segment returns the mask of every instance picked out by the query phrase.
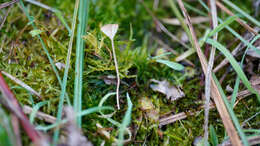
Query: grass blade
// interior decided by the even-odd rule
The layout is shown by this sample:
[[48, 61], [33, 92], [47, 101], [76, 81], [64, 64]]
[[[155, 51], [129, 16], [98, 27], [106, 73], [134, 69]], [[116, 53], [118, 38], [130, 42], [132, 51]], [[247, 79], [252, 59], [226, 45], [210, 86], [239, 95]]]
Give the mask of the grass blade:
[[237, 73], [238, 75], [241, 79], [244, 84], [248, 89], [251, 92], [255, 94], [256, 94], [258, 101], [259, 103], [260, 101], [260, 96], [258, 92], [252, 87], [250, 82], [249, 81], [241, 68], [235, 59], [232, 55], [224, 46], [217, 42], [211, 39], [207, 39], [209, 40], [206, 40], [206, 42], [214, 46], [220, 51], [221, 51], [226, 58], [227, 58], [234, 69]]
[[241, 14], [246, 18], [252, 22], [259, 27], [260, 27], [260, 22], [258, 21], [254, 18], [249, 15], [241, 9], [232, 3], [231, 1], [227, 0], [223, 0], [224, 3], [228, 5]]
[[156, 62], [164, 64], [171, 68], [175, 70], [180, 71], [184, 69], [184, 66], [178, 63], [166, 60], [158, 59], [157, 58]]
[[[233, 94], [232, 92], [231, 103], [232, 108], [233, 107], [235, 103], [239, 87], [240, 80], [239, 76], [237, 76], [235, 84]], [[249, 46], [248, 46], [245, 51], [242, 58], [240, 65], [241, 69], [242, 68], [245, 57], [245, 55], [246, 55], [249, 48]], [[260, 35], [258, 35], [250, 42], [251, 46], [254, 42], [260, 38]]]
[[[223, 122], [224, 126], [226, 129], [231, 141], [233, 145], [241, 146], [242, 145], [239, 137], [237, 134], [235, 127], [233, 124], [227, 109], [224, 102], [222, 98], [219, 90], [216, 83], [212, 78], [211, 80], [212, 88], [211, 93], [214, 100], [219, 113]], [[182, 10], [184, 17], [185, 15], [186, 22], [190, 30], [190, 32], [192, 36], [192, 40], [190, 40], [194, 46], [192, 46], [196, 49], [197, 55], [198, 53], [199, 58], [204, 74], [206, 73], [207, 65], [206, 57], [203, 54], [199, 44], [193, 27], [190, 21], [190, 17], [187, 12], [182, 2], [182, 0], [177, 0], [179, 5]]]
[[[75, 74], [74, 93], [74, 102], [73, 104], [74, 108], [74, 112], [78, 113], [81, 111], [82, 107], [82, 83], [83, 73], [84, 53], [85, 43], [82, 37], [86, 32], [86, 27], [88, 16], [90, 1], [88, 0], [80, 0], [79, 11], [78, 19], [79, 23], [77, 29], [76, 49], [76, 55], [75, 70]], [[81, 127], [81, 117], [77, 117], [76, 119], [77, 123], [78, 126]]]
[[213, 146], [218, 146], [218, 138], [215, 130], [213, 126], [211, 124], [210, 127], [210, 132], [211, 142]]
[[[233, 109], [229, 103], [225, 94], [222, 88], [215, 75], [213, 75], [213, 78], [216, 84], [218, 89], [220, 92], [222, 98], [230, 115], [233, 122], [236, 128], [238, 133], [241, 138], [242, 142], [245, 146], [249, 146], [249, 144], [246, 137], [244, 132], [242, 130], [242, 128], [241, 128], [238, 120], [237, 117], [236, 117], [234, 112]], [[217, 46], [216, 48], [218, 48]]]
[[132, 107], [133, 105], [131, 101], [128, 92], [127, 94], [127, 98], [128, 108], [125, 115], [123, 120], [120, 126], [119, 131], [119, 139], [118, 144], [119, 146], [123, 146], [124, 137], [124, 133], [128, 125], [130, 124], [131, 118]]
[[[48, 59], [55, 74], [57, 78], [60, 85], [61, 86], [62, 86], [62, 82], [56, 67], [53, 61], [53, 60], [50, 55], [44, 42], [39, 34], [36, 35], [36, 36], [39, 40], [46, 55]], [[33, 29], [36, 30], [37, 30], [37, 28], [34, 22], [34, 18], [31, 16], [30, 16], [28, 11], [25, 7], [23, 1], [24, 0], [20, 0], [20, 4], [22, 8], [22, 9], [26, 15], [29, 21], [28, 25], [29, 24], [32, 25]], [[70, 105], [70, 101], [68, 96], [66, 92], [66, 99], [69, 105]]]
[[[60, 98], [58, 108], [57, 119], [57, 123], [59, 123], [61, 119], [62, 115], [62, 112], [64, 100], [64, 95], [65, 97], [67, 83], [68, 73], [70, 66], [70, 61], [72, 50], [73, 42], [74, 38], [74, 34], [76, 26], [76, 20], [78, 11], [79, 1], [80, 0], [76, 0], [75, 5], [73, 17], [72, 29], [72, 33], [70, 38], [68, 50], [66, 61], [66, 64], [63, 78], [62, 89], [60, 96]], [[55, 143], [58, 139], [59, 133], [59, 129], [57, 129], [54, 134], [54, 136], [53, 138]]]

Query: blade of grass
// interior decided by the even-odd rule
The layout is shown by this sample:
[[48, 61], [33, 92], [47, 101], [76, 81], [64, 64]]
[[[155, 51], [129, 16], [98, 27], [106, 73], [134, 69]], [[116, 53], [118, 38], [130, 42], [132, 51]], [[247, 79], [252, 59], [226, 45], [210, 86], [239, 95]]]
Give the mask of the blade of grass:
[[[64, 101], [64, 95], [65, 97], [67, 83], [68, 73], [70, 66], [70, 61], [72, 50], [75, 31], [76, 25], [77, 16], [79, 4], [79, 0], [76, 0], [75, 5], [73, 17], [72, 28], [72, 33], [70, 38], [68, 50], [67, 54], [66, 63], [65, 69], [63, 77], [62, 90], [60, 96], [60, 98], [58, 108], [57, 119], [57, 123], [60, 122], [62, 116], [62, 112]], [[57, 141], [59, 134], [59, 129], [57, 129], [54, 134], [54, 136], [53, 138], [55, 143]]]
[[[210, 54], [210, 56], [209, 60], [206, 74], [205, 79], [205, 104], [204, 119], [205, 117], [204, 124], [204, 145], [207, 145], [208, 141], [208, 128], [209, 110], [210, 99], [211, 83], [211, 78], [212, 70], [214, 63], [215, 54], [216, 48], [213, 46], [212, 46]], [[215, 0], [210, 0], [211, 13], [211, 17], [213, 28], [213, 29], [217, 28], [218, 24], [217, 17], [216, 3]], [[214, 33], [213, 39], [217, 41], [217, 37], [218, 33]]]
[[[240, 40], [244, 43], [251, 48], [255, 50], [257, 49], [256, 47], [252, 45], [239, 34], [237, 32], [227, 25], [224, 27], [230, 32], [237, 38]], [[205, 13], [200, 10], [196, 9], [198, 8], [193, 7], [187, 3], [186, 4], [186, 5], [193, 8], [193, 9], [189, 9], [195, 12], [200, 11], [205, 15], [206, 15]], [[204, 8], [208, 11], [209, 11], [209, 9], [202, 0], [198, 0]], [[223, 22], [223, 20], [219, 18], [218, 19], [219, 23], [222, 24]], [[197, 10], [198, 11], [194, 11], [194, 9]]]
[[125, 131], [127, 127], [130, 123], [131, 121], [131, 117], [132, 107], [133, 105], [131, 101], [128, 92], [127, 94], [127, 98], [128, 108], [126, 112], [122, 122], [119, 129], [119, 137], [118, 144], [119, 146], [123, 146], [124, 136]]
[[[84, 57], [84, 53], [85, 43], [82, 37], [86, 32], [86, 26], [88, 17], [90, 1], [88, 0], [81, 0], [79, 5], [79, 9], [78, 20], [79, 21], [77, 29], [76, 49], [76, 55], [75, 70], [75, 74], [74, 93], [74, 102], [73, 104], [74, 108], [74, 112], [78, 113], [81, 111], [82, 107], [82, 85], [83, 71]], [[81, 127], [81, 117], [77, 117], [76, 120], [78, 127]]]
[[212, 45], [216, 47], [218, 50], [222, 52], [224, 56], [228, 59], [233, 68], [241, 79], [244, 84], [248, 89], [251, 92], [255, 94], [256, 94], [258, 101], [259, 103], [260, 101], [260, 96], [256, 90], [251, 86], [251, 84], [247, 78], [245, 74], [235, 59], [229, 51], [222, 45], [214, 40], [210, 39], [207, 39], [206, 41], [207, 43]]
[[61, 11], [58, 10], [54, 8], [52, 8], [40, 2], [33, 0], [25, 0], [25, 1], [40, 7], [48, 10], [54, 13], [61, 22], [65, 27], [68, 31], [69, 33], [69, 37], [71, 34], [71, 30], [68, 25], [66, 21], [62, 15]]
[[184, 66], [178, 63], [166, 60], [161, 59], [157, 59], [156, 62], [164, 64], [171, 68], [175, 70], [180, 71], [184, 69]]
[[[237, 76], [235, 84], [233, 93], [232, 94], [231, 103], [230, 103], [233, 108], [236, 100], [236, 99], [239, 87], [240, 80], [239, 76]], [[242, 68], [245, 57], [245, 55], [246, 55], [249, 48], [249, 46], [248, 46], [245, 51], [242, 58], [240, 63], [240, 67]], [[260, 35], [258, 35], [255, 37], [254, 38], [250, 43], [251, 44], [252, 44], [257, 40], [260, 38]]]
[[29, 86], [17, 78], [8, 73], [4, 71], [1, 71], [1, 73], [8, 77], [10, 79], [24, 88], [31, 93], [35, 95], [40, 98], [42, 98], [40, 94]]
[[215, 130], [213, 126], [211, 124], [210, 127], [210, 132], [211, 142], [213, 146], [218, 146], [218, 138]]
[[222, 0], [223, 2], [238, 12], [246, 18], [252, 22], [259, 27], [260, 27], [260, 22], [256, 20], [256, 19], [249, 15], [241, 9], [232, 3], [231, 1], [227, 0]]
[[[257, 35], [257, 33], [252, 27], [245, 23], [239, 18], [237, 18], [236, 21], [245, 28], [252, 33], [256, 35]], [[224, 11], [229, 15], [232, 16], [236, 15], [233, 13], [221, 3], [217, 1], [217, 6]]]
[[2, 104], [5, 103], [4, 105], [14, 114], [17, 116], [21, 123], [26, 133], [30, 139], [34, 142], [38, 141], [41, 138], [39, 134], [34, 128], [32, 124], [31, 124], [26, 116], [22, 110], [21, 106], [19, 105], [18, 101], [17, 101], [15, 96], [9, 88], [2, 75], [0, 71], [0, 89], [1, 93], [2, 93], [0, 97], [2, 102], [1, 102]]
[[43, 106], [49, 102], [50, 101], [42, 101], [44, 102], [40, 102], [38, 103], [34, 106], [29, 118], [30, 121], [33, 125], [34, 119], [38, 110]]
[[[169, 3], [172, 10], [181, 24], [182, 27], [187, 35], [189, 39], [190, 41], [192, 37], [190, 33], [189, 29], [185, 23], [185, 21], [179, 10], [176, 5], [174, 1], [175, 0], [168, 0], [168, 4]], [[194, 47], [191, 47], [190, 49], [186, 51], [188, 53], [184, 53], [187, 55], [185, 57], [189, 57], [187, 56], [191, 55], [196, 52]], [[180, 58], [182, 59], [183, 57], [178, 57], [178, 61], [180, 61]], [[193, 44], [191, 45], [194, 46]], [[190, 42], [192, 43], [194, 42]]]
[[[56, 67], [49, 53], [49, 51], [48, 51], [46, 46], [40, 35], [39, 34], [35, 36], [39, 39], [39, 40], [46, 55], [48, 59], [55, 74], [57, 78], [60, 85], [61, 86], [62, 86], [62, 82]], [[22, 9], [26, 15], [29, 21], [29, 24], [32, 25], [33, 29], [36, 30], [37, 30], [37, 28], [34, 22], [34, 18], [31, 16], [30, 15], [27, 9], [28, 8], [25, 8], [23, 1], [24, 0], [20, 0], [20, 4], [22, 8]], [[70, 101], [68, 96], [66, 92], [66, 100], [70, 106]]]
[[[80, 111], [82, 112], [77, 113], [77, 117], [81, 117], [86, 116], [93, 113], [98, 112], [102, 110], [112, 110], [110, 111], [116, 110], [112, 107], [108, 106], [105, 106], [101, 107], [95, 107], [89, 108], [85, 110]], [[66, 123], [67, 122], [69, 121], [66, 119], [64, 119], [59, 122], [57, 122], [53, 124], [46, 126], [37, 126], [36, 129], [39, 130], [45, 131], [45, 132], [56, 127], [60, 127], [59, 126]]]
[[242, 128], [241, 128], [238, 120], [233, 110], [233, 108], [229, 103], [225, 94], [222, 88], [215, 75], [213, 73], [213, 78], [216, 84], [218, 89], [220, 92], [222, 98], [230, 115], [235, 126], [237, 130], [237, 131], [239, 134], [244, 145], [245, 146], [249, 146], [249, 144], [245, 134], [242, 130]]
[[[214, 80], [213, 79], [211, 80], [212, 88], [211, 93], [214, 100], [219, 113], [223, 122], [224, 126], [225, 127], [233, 145], [240, 146], [242, 145], [239, 137], [233, 124], [229, 114], [221, 96], [220, 92], [218, 89], [216, 84]], [[207, 66], [207, 62], [205, 57], [201, 49], [196, 37], [195, 32], [192, 25], [190, 21], [190, 18], [181, 0], [177, 0], [180, 7], [182, 11], [185, 18], [187, 24], [190, 30], [190, 31], [192, 38], [190, 41], [194, 43], [191, 44], [195, 45], [192, 47], [196, 48], [197, 53], [199, 57], [202, 68], [204, 73], [206, 73]]]

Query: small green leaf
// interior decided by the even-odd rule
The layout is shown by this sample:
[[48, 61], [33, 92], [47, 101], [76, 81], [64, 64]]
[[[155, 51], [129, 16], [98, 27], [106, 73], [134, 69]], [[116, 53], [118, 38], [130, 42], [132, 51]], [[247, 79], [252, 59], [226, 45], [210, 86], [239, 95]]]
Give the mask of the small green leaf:
[[171, 68], [175, 70], [180, 71], [184, 69], [184, 66], [178, 63], [166, 60], [159, 59], [157, 60], [156, 61], [156, 62], [164, 64]]
[[213, 146], [217, 146], [218, 144], [218, 138], [214, 128], [211, 124], [210, 126], [210, 139]]
[[42, 33], [43, 32], [45, 31], [39, 29], [35, 29], [29, 32], [32, 36], [33, 37], [34, 37]]

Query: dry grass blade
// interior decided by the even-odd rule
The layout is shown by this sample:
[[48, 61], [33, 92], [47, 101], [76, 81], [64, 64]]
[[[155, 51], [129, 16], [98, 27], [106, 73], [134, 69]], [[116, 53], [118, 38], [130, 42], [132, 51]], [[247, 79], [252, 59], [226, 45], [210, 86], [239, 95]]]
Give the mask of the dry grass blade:
[[[55, 123], [56, 122], [56, 118], [52, 116], [42, 112], [38, 111], [36, 113], [36, 118], [37, 118], [46, 122], [51, 123]], [[29, 114], [33, 112], [33, 109], [30, 107], [26, 105], [23, 106], [23, 111], [25, 114]]]
[[[169, 114], [161, 116], [159, 122], [159, 126], [162, 126], [173, 123], [179, 120], [182, 120], [188, 117], [188, 116], [192, 116], [197, 114], [201, 112], [201, 110], [194, 112], [190, 111], [186, 112], [182, 112], [174, 115], [166, 116]], [[252, 93], [248, 90], [244, 90], [240, 92], [237, 95], [237, 101], [239, 101], [243, 99], [248, 96], [252, 95]], [[215, 107], [214, 103], [210, 103], [209, 107], [211, 108], [209, 109], [215, 108]], [[231, 99], [231, 96], [226, 97], [229, 99]], [[204, 107], [202, 106], [199, 108], [201, 109]]]
[[[258, 135], [250, 137], [248, 139], [249, 144], [252, 145], [256, 145], [260, 143], [260, 136]], [[231, 142], [230, 141], [229, 139], [228, 141], [225, 141], [224, 143], [217, 145], [220, 146], [232, 146]]]
[[27, 90], [33, 94], [40, 98], [42, 98], [40, 94], [29, 86], [20, 80], [8, 73], [3, 71], [0, 72], [3, 74], [13, 81]]
[[172, 38], [172, 40], [177, 42], [179, 43], [184, 47], [188, 49], [189, 49], [189, 47], [179, 39], [178, 38], [178, 37], [173, 34], [169, 31], [168, 30], [159, 20], [160, 19], [157, 19], [151, 10], [145, 5], [143, 0], [140, 0], [142, 3], [145, 9], [149, 14], [150, 15], [151, 15], [153, 19], [156, 24], [160, 29], [162, 31], [167, 35]]
[[0, 90], [2, 94], [1, 101], [1, 103], [5, 105], [6, 107], [7, 108], [18, 117], [25, 131], [31, 140], [34, 142], [40, 141], [40, 136], [38, 132], [34, 129], [33, 125], [31, 125], [31, 124], [26, 116], [22, 110], [22, 109], [19, 104], [15, 97], [15, 96], [9, 88], [4, 79], [2, 76], [1, 71], [0, 74]]
[[[211, 80], [212, 88], [211, 93], [219, 113], [223, 122], [224, 126], [225, 127], [233, 145], [240, 146], [242, 145], [241, 141], [237, 133], [229, 114], [227, 109], [216, 84], [214, 80], [212, 78]], [[195, 47], [200, 60], [200, 62], [202, 66], [203, 72], [206, 73], [207, 67], [207, 62], [205, 57], [201, 49], [196, 37], [195, 32], [192, 25], [190, 21], [190, 18], [181, 0], [177, 0], [180, 7], [184, 15], [192, 36], [192, 40], [191, 40], [194, 47]]]
[[[205, 145], [207, 145], [208, 139], [208, 129], [209, 111], [210, 97], [211, 85], [211, 81], [210, 83], [212, 76], [212, 70], [214, 63], [214, 59], [216, 48], [212, 46], [211, 50], [210, 55], [209, 61], [205, 78], [205, 113], [204, 130], [204, 139]], [[210, 4], [211, 12], [211, 18], [213, 26], [213, 30], [217, 27], [218, 23], [217, 17], [217, 13], [216, 4], [215, 0], [209, 0]], [[217, 34], [219, 33], [215, 33], [213, 37], [214, 40], [217, 40]]]
[[[207, 22], [210, 20], [208, 19], [210, 18], [206, 17], [198, 16], [200, 17], [195, 17], [191, 18], [191, 23], [194, 24], [198, 24], [202, 23]], [[163, 22], [167, 24], [174, 25], [181, 25], [180, 21], [178, 19], [174, 18], [165, 18], [161, 20], [163, 21]]]
[[12, 6], [10, 6], [7, 11], [0, 25], [0, 31], [4, 25], [5, 22], [8, 15], [12, 8]]
[[19, 1], [20, 0], [12, 0], [14, 1], [7, 2], [0, 4], [0, 9], [7, 7], [14, 4], [15, 3]]
[[[238, 18], [235, 20], [249, 31], [256, 35], [258, 34], [254, 29], [247, 24], [242, 21]], [[232, 16], [234, 16], [234, 14], [227, 8], [221, 3], [218, 1], [216, 1], [217, 6], [228, 14]]]

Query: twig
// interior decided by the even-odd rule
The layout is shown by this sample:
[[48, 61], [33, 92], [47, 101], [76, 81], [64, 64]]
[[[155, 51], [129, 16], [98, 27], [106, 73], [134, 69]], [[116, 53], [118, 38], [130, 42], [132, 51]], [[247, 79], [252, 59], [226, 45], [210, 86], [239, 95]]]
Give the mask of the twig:
[[[200, 112], [202, 111], [200, 110], [199, 111], [193, 112], [194, 111], [183, 112], [173, 115], [167, 117], [163, 116], [160, 116], [165, 118], [160, 118], [159, 122], [159, 126], [162, 126], [173, 123], [179, 120], [182, 120], [188, 117], [189, 116], [195, 115], [199, 113]], [[237, 96], [238, 100], [241, 100], [248, 96], [252, 95], [252, 93], [250, 91], [246, 90], [239, 92]], [[216, 107], [214, 103], [210, 103], [210, 106], [209, 104], [210, 109], [212, 109]], [[205, 108], [203, 107], [205, 106], [201, 106], [200, 108], [199, 106], [199, 109]], [[231, 96], [229, 96], [226, 98], [231, 99]]]
[[[191, 18], [191, 23], [194, 24], [198, 24], [202, 23], [207, 22], [210, 20], [208, 19], [210, 18], [206, 17], [198, 16], [200, 17], [195, 17]], [[165, 18], [161, 20], [163, 21], [163, 22], [167, 24], [174, 25], [181, 25], [180, 21], [178, 19], [174, 18]]]
[[40, 94], [29, 86], [20, 80], [8, 73], [4, 71], [1, 71], [2, 75], [3, 74], [13, 81], [27, 90], [33, 94], [40, 98], [42, 98]]
[[[212, 70], [214, 62], [214, 59], [216, 48], [212, 46], [211, 50], [210, 57], [209, 61], [205, 78], [205, 113], [204, 130], [204, 137], [205, 143], [203, 144], [207, 145], [208, 139], [208, 127], [209, 111], [210, 97], [211, 85], [211, 81], [210, 83], [212, 76]], [[215, 0], [210, 0], [211, 16], [213, 28], [211, 29], [215, 29], [216, 28], [218, 24], [217, 15], [216, 5]], [[214, 40], [217, 40], [217, 33], [215, 33], [213, 37]]]
[[[248, 140], [249, 144], [252, 145], [256, 145], [260, 143], [260, 136], [251, 136], [253, 137], [249, 137]], [[217, 145], [220, 146], [232, 146], [231, 142], [230, 141], [229, 139], [228, 141], [225, 141], [224, 143]]]
[[[256, 35], [258, 35], [258, 33], [251, 27], [247, 24], [243, 22], [242, 22], [240, 18], [238, 18], [235, 20], [249, 31]], [[231, 11], [218, 1], [216, 1], [217, 6], [228, 14], [232, 16], [234, 16], [234, 15]]]
[[[246, 47], [245, 43], [241, 42], [237, 45], [237, 47], [230, 53], [234, 56], [238, 55], [239, 52], [245, 47]], [[213, 72], [215, 73], [229, 62], [227, 58], [225, 58], [225, 59], [220, 62], [222, 63], [220, 63], [214, 68]], [[244, 40], [247, 40], [249, 43], [254, 37], [252, 34], [252, 33], [247, 32], [247, 33], [242, 36], [246, 39]], [[257, 33], [259, 30], [260, 29], [256, 29]]]
[[172, 38], [172, 40], [177, 42], [179, 43], [184, 47], [188, 49], [189, 49], [189, 47], [175, 36], [175, 35], [168, 31], [168, 29], [161, 23], [159, 19], [158, 20], [149, 8], [148, 10], [148, 7], [144, 4], [143, 0], [140, 0], [142, 3], [145, 9], [152, 17], [154, 21], [159, 27], [161, 31], [162, 31], [167, 35]]
[[4, 25], [5, 22], [8, 15], [12, 8], [12, 6], [10, 6], [7, 11], [0, 25], [0, 31]]
[[7, 2], [0, 4], [0, 9], [7, 7], [14, 4], [15, 3], [19, 1], [20, 0], [12, 0], [14, 1]]
[[[217, 85], [213, 79], [211, 79], [212, 88], [211, 93], [217, 108], [220, 115], [222, 119], [224, 126], [225, 127], [233, 145], [240, 146], [242, 145], [241, 141], [237, 133], [229, 114], [221, 95], [220, 91], [218, 89]], [[185, 15], [186, 23], [187, 23], [191, 33], [192, 39], [193, 40], [190, 40], [193, 46], [194, 47], [195, 47], [200, 60], [201, 65], [204, 73], [206, 73], [207, 67], [207, 62], [205, 57], [201, 49], [196, 37], [195, 32], [192, 25], [190, 21], [190, 18], [181, 0], [177, 0], [179, 5], [182, 10], [184, 17]]]
[[[51, 123], [55, 123], [56, 122], [56, 118], [52, 116], [42, 112], [38, 111], [36, 113], [36, 118], [41, 119], [39, 120], [44, 120], [46, 122]], [[30, 107], [26, 105], [23, 106], [23, 111], [25, 114], [29, 114], [32, 113], [33, 109]]]

